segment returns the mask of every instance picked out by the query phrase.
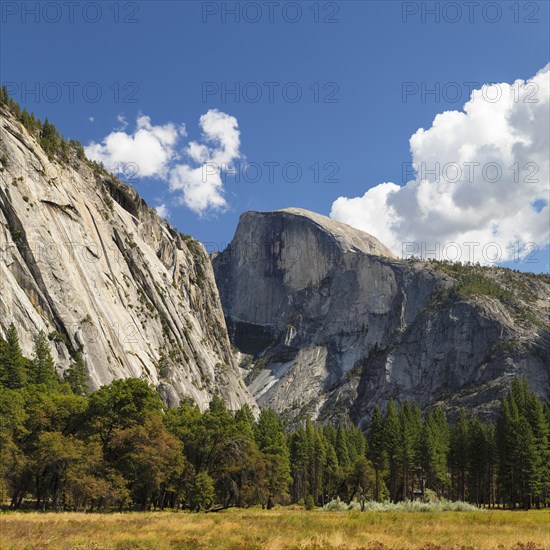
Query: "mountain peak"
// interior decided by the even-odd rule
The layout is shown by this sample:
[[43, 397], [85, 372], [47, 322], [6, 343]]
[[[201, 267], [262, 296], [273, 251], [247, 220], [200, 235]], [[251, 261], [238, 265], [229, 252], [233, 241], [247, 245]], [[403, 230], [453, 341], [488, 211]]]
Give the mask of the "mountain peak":
[[337, 221], [323, 215], [305, 209], [293, 207], [290, 207], [274, 211], [266, 212], [247, 211], [242, 216], [268, 216], [275, 217], [288, 216], [302, 218], [312, 223], [337, 243], [343, 252], [360, 252], [371, 255], [379, 256], [383, 256], [394, 259], [396, 258], [393, 252], [375, 237], [367, 233], [342, 222]]

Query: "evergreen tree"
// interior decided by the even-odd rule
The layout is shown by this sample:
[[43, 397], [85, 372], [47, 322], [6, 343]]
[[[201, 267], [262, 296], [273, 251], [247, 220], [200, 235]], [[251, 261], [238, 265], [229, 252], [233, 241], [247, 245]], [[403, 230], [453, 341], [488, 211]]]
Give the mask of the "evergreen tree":
[[299, 426], [291, 435], [289, 440], [291, 456], [292, 476], [292, 498], [295, 503], [306, 498], [308, 493], [308, 484], [309, 458], [310, 454], [305, 430], [303, 426]]
[[382, 415], [378, 406], [376, 406], [374, 410], [368, 434], [368, 441], [369, 457], [373, 465], [375, 472], [375, 487], [374, 496], [375, 500], [380, 501], [381, 499], [380, 486], [380, 480], [382, 472], [385, 468], [386, 464], [385, 437], [384, 424], [383, 425]]
[[466, 500], [466, 486], [469, 451], [468, 447], [469, 435], [469, 430], [468, 421], [464, 410], [460, 408], [455, 425], [451, 428], [449, 464], [452, 472], [454, 497], [463, 501]]
[[235, 420], [237, 425], [242, 432], [246, 437], [250, 439], [254, 439], [255, 420], [250, 405], [246, 404], [236, 411], [235, 416]]
[[447, 473], [447, 457], [449, 444], [448, 425], [442, 411], [437, 411], [431, 414], [428, 414], [424, 422], [422, 434], [421, 447], [421, 462], [423, 471], [426, 477], [426, 483], [427, 487], [435, 491], [439, 495], [443, 495], [448, 482]]
[[267, 470], [266, 475], [267, 476], [266, 483], [268, 488], [267, 495], [267, 507], [271, 508], [276, 501], [282, 502], [287, 498], [288, 492], [288, 487], [291, 481], [290, 473], [291, 469], [290, 464], [290, 454], [282, 422], [274, 411], [270, 409], [264, 409], [261, 413], [255, 431], [256, 443], [265, 456]]
[[60, 151], [62, 143], [62, 139], [57, 129], [54, 124], [50, 123], [47, 118], [46, 118], [42, 127], [42, 131], [40, 141], [42, 147], [50, 159], [51, 158]]
[[397, 408], [393, 399], [391, 399], [388, 404], [384, 422], [384, 428], [385, 446], [389, 468], [389, 479], [390, 497], [393, 502], [398, 501], [398, 482], [400, 465], [401, 445], [401, 428]]
[[209, 509], [212, 505], [215, 496], [214, 487], [214, 481], [210, 475], [204, 471], [200, 471], [195, 477], [193, 484], [189, 493], [189, 499], [191, 508], [197, 511]]
[[87, 370], [84, 359], [81, 353], [77, 353], [71, 361], [71, 364], [64, 376], [65, 381], [68, 383], [74, 394], [83, 396], [87, 394], [88, 390], [88, 377]]
[[48, 340], [44, 332], [40, 331], [35, 339], [34, 350], [34, 357], [31, 366], [31, 371], [30, 382], [37, 384], [43, 384], [49, 387], [55, 387], [58, 381], [56, 373], [55, 366]]
[[405, 402], [401, 408], [399, 416], [401, 441], [400, 446], [400, 460], [402, 472], [403, 486], [403, 497], [406, 501], [412, 497], [411, 471], [413, 471], [415, 460], [416, 427], [413, 416], [413, 412], [408, 402]]
[[[487, 478], [487, 472], [488, 468], [490, 447], [486, 437], [486, 431], [480, 421], [474, 417], [469, 420], [467, 427], [467, 435], [466, 464], [464, 470], [467, 474], [468, 496], [469, 501], [479, 505], [484, 502], [486, 493], [485, 485]], [[460, 498], [466, 500], [464, 493]]]
[[350, 458], [348, 444], [347, 432], [344, 423], [340, 422], [338, 426], [336, 437], [335, 448], [336, 453], [338, 460], [339, 466], [342, 468], [347, 468], [350, 464]]
[[326, 436], [323, 430], [323, 434], [325, 446], [325, 461], [323, 475], [323, 493], [322, 498], [323, 502], [328, 502], [336, 496], [340, 483], [340, 474], [337, 456], [334, 447]]
[[7, 388], [14, 389], [22, 388], [24, 386], [26, 377], [25, 368], [25, 360], [22, 354], [19, 342], [17, 331], [13, 323], [8, 328], [6, 337], [6, 341], [0, 348], [0, 384]]
[[535, 479], [531, 482], [532, 495], [536, 506], [540, 507], [543, 500], [548, 492], [550, 481], [550, 458], [549, 433], [547, 421], [544, 412], [544, 408], [539, 398], [530, 391], [525, 404], [525, 416], [533, 433]]

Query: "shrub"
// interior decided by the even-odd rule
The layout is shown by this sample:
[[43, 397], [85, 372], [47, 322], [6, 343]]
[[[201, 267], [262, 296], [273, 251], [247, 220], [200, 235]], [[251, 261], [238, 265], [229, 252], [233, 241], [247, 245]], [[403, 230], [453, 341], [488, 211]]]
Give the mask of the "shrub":
[[312, 510], [315, 508], [315, 504], [314, 499], [312, 495], [307, 495], [305, 501], [305, 509], [308, 510]]
[[[429, 502], [415, 501], [405, 501], [396, 503], [392, 503], [388, 501], [382, 503], [375, 501], [369, 501], [365, 502], [365, 511], [386, 512], [434, 512], [457, 511], [485, 511], [474, 505], [460, 501], [449, 501], [441, 498], [441, 500]], [[360, 502], [352, 501], [349, 505], [343, 502], [338, 498], [327, 503], [323, 509], [329, 511], [351, 511], [360, 510]]]

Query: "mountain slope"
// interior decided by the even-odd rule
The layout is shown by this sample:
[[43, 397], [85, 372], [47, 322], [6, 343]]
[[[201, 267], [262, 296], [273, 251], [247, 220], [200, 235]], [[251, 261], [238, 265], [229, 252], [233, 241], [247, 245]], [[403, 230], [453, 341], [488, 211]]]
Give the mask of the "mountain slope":
[[210, 262], [202, 246], [190, 237], [180, 235], [145, 204], [134, 189], [121, 183], [101, 168], [83, 159], [72, 149], [65, 151], [66, 158], [62, 162], [52, 154], [48, 157], [34, 136], [29, 133], [4, 104], [0, 109], [0, 338], [12, 321], [18, 329], [24, 353], [30, 356], [34, 337], [39, 330], [49, 333], [60, 372], [68, 367], [71, 354], [81, 350], [87, 363], [92, 390], [121, 377], [143, 377], [158, 387], [165, 401], [175, 405], [184, 395], [195, 399], [204, 409], [214, 392], [221, 392], [232, 409], [253, 402], [238, 373], [229, 342]]
[[290, 209], [268, 213], [248, 212], [242, 215], [234, 239], [225, 251], [212, 259], [231, 339], [239, 350], [246, 354], [247, 384], [261, 406], [271, 406], [293, 421], [309, 414], [322, 420], [348, 416], [359, 424], [369, 416], [375, 404], [385, 404], [389, 398], [418, 401], [422, 406], [438, 404], [445, 407], [468, 406], [491, 414], [496, 401], [508, 386], [514, 374], [526, 374], [534, 390], [547, 399], [550, 395], [550, 337], [548, 317], [550, 304], [550, 278], [497, 269], [397, 259], [372, 236], [319, 215], [302, 210]]

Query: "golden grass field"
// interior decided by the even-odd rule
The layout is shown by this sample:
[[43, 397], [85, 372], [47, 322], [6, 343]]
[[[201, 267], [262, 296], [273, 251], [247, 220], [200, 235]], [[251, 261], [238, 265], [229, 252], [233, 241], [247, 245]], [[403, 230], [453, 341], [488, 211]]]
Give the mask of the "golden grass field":
[[197, 514], [177, 512], [123, 513], [104, 514], [9, 512], [0, 515], [0, 546], [1, 550], [30, 549], [70, 549], [89, 550], [112, 549], [269, 549], [363, 549], [368, 550], [407, 549], [437, 550], [441, 549], [480, 550], [496, 549], [533, 550], [550, 550], [550, 511], [509, 512], [503, 511], [413, 513], [409, 512], [329, 512], [320, 510], [308, 512], [301, 509], [282, 508], [268, 511], [257, 509], [233, 509], [217, 513]]

